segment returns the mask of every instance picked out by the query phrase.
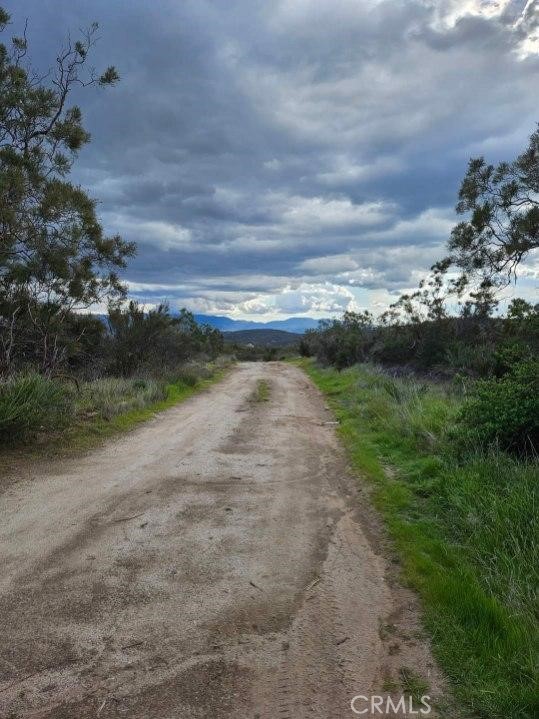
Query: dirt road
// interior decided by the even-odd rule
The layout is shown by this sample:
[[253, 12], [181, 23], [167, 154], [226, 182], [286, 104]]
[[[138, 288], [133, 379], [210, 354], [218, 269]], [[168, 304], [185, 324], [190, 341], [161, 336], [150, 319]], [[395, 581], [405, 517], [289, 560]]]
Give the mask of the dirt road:
[[[331, 417], [320, 395], [298, 368], [279, 363], [238, 365], [221, 383], [83, 458], [37, 467], [0, 495], [0, 717], [73, 719], [119, 717], [159, 719], [202, 717], [351, 718], [350, 700], [356, 694], [380, 693], [385, 678], [404, 664], [430, 671], [425, 643], [415, 640], [416, 618], [412, 599], [393, 583], [391, 563], [380, 554], [379, 542], [354, 479], [348, 476]], [[259, 380], [267, 381], [270, 396], [264, 402], [256, 393]]]

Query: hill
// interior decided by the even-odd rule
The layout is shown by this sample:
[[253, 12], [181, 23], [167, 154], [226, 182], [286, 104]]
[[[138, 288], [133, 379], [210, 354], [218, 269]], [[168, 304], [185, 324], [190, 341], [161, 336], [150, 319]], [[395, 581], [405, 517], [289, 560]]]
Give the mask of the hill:
[[221, 316], [194, 314], [195, 320], [200, 324], [207, 324], [218, 329], [223, 332], [227, 332], [243, 330], [281, 330], [287, 332], [303, 334], [307, 329], [317, 329], [319, 320], [311, 318], [301, 317], [293, 317], [282, 320], [278, 320], [267, 322], [259, 322], [244, 320], [235, 320], [225, 316]]
[[251, 329], [245, 330], [223, 332], [224, 342], [231, 343], [236, 343], [242, 345], [246, 345], [250, 344], [261, 347], [287, 347], [295, 344], [299, 342], [301, 338], [301, 334], [288, 332], [287, 331], [272, 329]]

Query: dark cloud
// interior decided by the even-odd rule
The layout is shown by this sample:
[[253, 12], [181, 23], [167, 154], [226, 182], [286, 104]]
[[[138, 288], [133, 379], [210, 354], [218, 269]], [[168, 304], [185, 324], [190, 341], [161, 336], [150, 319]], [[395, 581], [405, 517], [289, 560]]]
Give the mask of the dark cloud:
[[8, 7], [19, 24], [27, 15], [33, 55], [41, 68], [51, 64], [66, 33], [99, 20], [101, 37], [93, 59], [98, 67], [115, 63], [123, 79], [116, 89], [79, 93], [93, 141], [81, 154], [75, 177], [98, 198], [105, 228], [138, 242], [139, 252], [124, 275], [136, 297], [149, 303], [164, 299], [199, 310], [250, 314], [342, 311], [347, 305], [381, 304], [390, 294], [411, 285], [440, 254], [455, 217], [452, 208], [469, 155], [485, 153], [494, 160], [511, 157], [522, 148], [537, 119], [539, 51], [537, 2], [469, 0], [288, 0], [269, 3], [258, 0], [171, 0], [122, 2], [70, 0], [19, 0]]

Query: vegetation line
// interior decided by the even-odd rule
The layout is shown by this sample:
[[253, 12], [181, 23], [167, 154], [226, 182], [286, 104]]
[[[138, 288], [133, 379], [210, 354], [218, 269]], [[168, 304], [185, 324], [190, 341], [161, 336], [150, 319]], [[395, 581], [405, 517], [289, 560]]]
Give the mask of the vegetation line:
[[209, 387], [223, 378], [226, 373], [226, 369], [214, 370], [211, 376], [192, 384], [187, 384], [181, 379], [166, 386], [166, 395], [164, 399], [159, 400], [144, 407], [132, 409], [117, 415], [109, 420], [98, 418], [80, 424], [75, 430], [74, 435], [65, 437], [71, 445], [73, 438], [79, 449], [95, 446], [95, 440], [100, 441], [114, 435], [131, 430], [136, 426], [152, 418], [156, 414], [185, 401], [195, 394]]
[[431, 636], [435, 654], [450, 681], [459, 704], [456, 716], [489, 718], [538, 716], [536, 650], [539, 638], [535, 610], [535, 598], [539, 580], [536, 559], [539, 554], [539, 506], [537, 466], [530, 458], [514, 456], [491, 448], [455, 452], [451, 437], [452, 426], [465, 401], [455, 386], [392, 378], [372, 366], [358, 365], [340, 372], [333, 368], [322, 369], [311, 361], [302, 359], [299, 363], [327, 397], [340, 423], [338, 430], [347, 448], [353, 467], [373, 484], [373, 500], [384, 519], [402, 563], [404, 580], [420, 594], [424, 608], [424, 622]]
[[9, 470], [9, 457], [14, 459], [21, 455], [35, 457], [64, 457], [75, 455], [98, 446], [107, 439], [129, 431], [157, 414], [182, 402], [219, 381], [227, 374], [230, 364], [215, 363], [206, 367], [202, 378], [186, 374], [167, 384], [160, 385], [151, 380], [129, 380], [107, 379], [83, 384], [81, 395], [77, 397], [73, 420], [67, 427], [50, 431], [42, 427], [41, 441], [33, 441], [31, 446], [19, 444], [2, 450], [3, 457], [6, 461], [1, 463]]

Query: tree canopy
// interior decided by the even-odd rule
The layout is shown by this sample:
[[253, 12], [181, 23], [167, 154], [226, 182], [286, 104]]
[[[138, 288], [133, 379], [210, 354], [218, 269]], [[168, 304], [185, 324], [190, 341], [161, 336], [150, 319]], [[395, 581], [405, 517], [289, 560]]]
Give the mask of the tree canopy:
[[[13, 37], [9, 45], [0, 44], [0, 316], [2, 320], [2, 336], [3, 364], [8, 363], [15, 324], [24, 320], [33, 323], [45, 356], [53, 345], [51, 334], [66, 312], [76, 307], [86, 307], [104, 298], [121, 296], [125, 292], [117, 273], [135, 251], [134, 245], [117, 236], [106, 236], [96, 214], [96, 201], [67, 179], [78, 152], [91, 138], [82, 123], [80, 107], [67, 103], [74, 87], [108, 86], [120, 79], [114, 67], [109, 67], [99, 76], [87, 68], [88, 56], [96, 41], [98, 25], [94, 23], [76, 42], [69, 42], [59, 51], [54, 68], [44, 72], [37, 72], [28, 61], [28, 43], [25, 29], [22, 37]], [[0, 7], [0, 30], [4, 32], [10, 21], [9, 14]], [[54, 358], [42, 358], [45, 365]]]
[[459, 193], [459, 201], [456, 208], [459, 214], [467, 214], [468, 218], [454, 227], [449, 243], [450, 261], [467, 275], [481, 275], [497, 283], [504, 283], [514, 279], [518, 266], [529, 253], [539, 247], [539, 128], [531, 135], [527, 149], [512, 162], [503, 162], [495, 166], [487, 163], [483, 157], [471, 159]]

